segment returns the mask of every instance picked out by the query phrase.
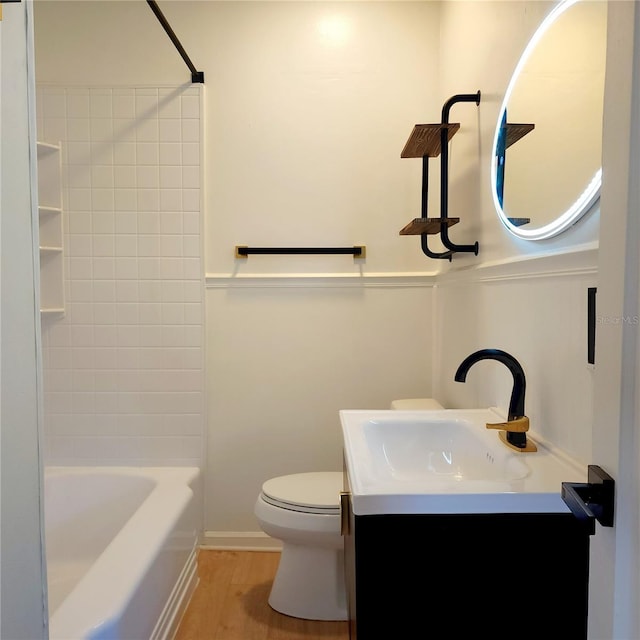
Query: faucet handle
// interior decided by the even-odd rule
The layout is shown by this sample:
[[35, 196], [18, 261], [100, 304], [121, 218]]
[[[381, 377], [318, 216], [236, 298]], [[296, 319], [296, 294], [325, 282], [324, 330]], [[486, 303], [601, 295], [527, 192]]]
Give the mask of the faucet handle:
[[513, 433], [523, 433], [529, 431], [529, 418], [526, 416], [523, 416], [501, 423], [486, 423], [486, 429], [501, 429]]

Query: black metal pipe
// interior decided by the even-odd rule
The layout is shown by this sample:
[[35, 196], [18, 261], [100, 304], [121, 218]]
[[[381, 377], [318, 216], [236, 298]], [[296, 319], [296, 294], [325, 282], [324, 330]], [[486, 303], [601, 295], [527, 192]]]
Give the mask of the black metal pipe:
[[[442, 218], [448, 218], [448, 126], [443, 126], [441, 130], [441, 207], [440, 214]], [[442, 115], [442, 125], [449, 125], [449, 115], [451, 107], [455, 104], [461, 102], [474, 102], [479, 106], [481, 94], [479, 90], [476, 94], [459, 94], [453, 96], [443, 104]], [[442, 225], [441, 230], [441, 241], [446, 248], [454, 252], [472, 252], [477, 256], [479, 247], [478, 242], [476, 242], [472, 245], [459, 245], [452, 242], [449, 238], [447, 225]]]
[[437, 259], [448, 259], [451, 263], [453, 253], [452, 251], [438, 252], [434, 252], [428, 248], [428, 234], [421, 234], [421, 244], [423, 252], [427, 257]]
[[156, 0], [147, 0], [147, 2], [176, 48], [192, 73], [192, 83], [204, 83], [204, 72], [198, 71], [186, 52], [175, 33], [157, 4]]

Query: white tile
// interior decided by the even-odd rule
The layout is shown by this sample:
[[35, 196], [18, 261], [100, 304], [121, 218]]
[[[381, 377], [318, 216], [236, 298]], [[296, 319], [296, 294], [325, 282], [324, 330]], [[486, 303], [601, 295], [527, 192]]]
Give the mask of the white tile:
[[182, 132], [181, 121], [176, 119], [162, 119], [158, 121], [159, 127], [158, 126], [159, 140], [162, 142], [180, 142], [182, 139]]
[[118, 365], [116, 355], [116, 349], [111, 347], [99, 348], [100, 347], [94, 349], [95, 353], [94, 364], [96, 370], [114, 370], [118, 368]]
[[127, 211], [128, 212], [123, 212], [117, 211], [115, 214], [115, 232], [118, 234], [136, 234], [138, 230], [137, 227], [137, 217], [136, 213]]
[[185, 325], [185, 347], [202, 347], [203, 343], [202, 328], [198, 325]]
[[160, 235], [160, 255], [164, 257], [178, 257], [182, 256], [182, 237], [177, 235]]
[[92, 211], [114, 211], [114, 189], [92, 188]]
[[140, 347], [162, 347], [162, 337], [161, 326], [155, 324], [143, 325], [141, 320], [140, 331]]
[[166, 279], [184, 279], [184, 261], [182, 258], [162, 257], [160, 260], [160, 277]]
[[86, 371], [72, 371], [72, 378], [71, 382], [73, 391], [95, 391], [95, 372], [91, 371]]
[[138, 271], [140, 279], [160, 279], [160, 258], [154, 257], [138, 257]]
[[178, 348], [171, 348], [165, 347], [163, 350], [163, 367], [167, 369], [185, 369], [185, 358], [184, 349]]
[[[94, 302], [94, 316], [96, 325], [109, 325], [116, 324], [116, 307], [114, 301], [108, 301], [106, 302]], [[95, 297], [95, 285], [94, 287], [94, 299]], [[114, 290], [114, 299], [115, 301], [115, 288]]]
[[[84, 138], [69, 138], [69, 128], [67, 119], [63, 118], [45, 118], [43, 123], [44, 137], [45, 140], [57, 143], [64, 140], [75, 139], [86, 139]], [[78, 136], [82, 133], [74, 131]]]
[[114, 302], [116, 294], [115, 281], [113, 280], [95, 280], [92, 282], [93, 286], [93, 300], [96, 302]]
[[202, 350], [198, 348], [191, 348], [185, 349], [184, 362], [184, 366], [188, 369], [201, 370], [203, 367], [203, 357]]
[[132, 280], [137, 282], [138, 274], [138, 265], [136, 257], [117, 257], [115, 262], [116, 278], [118, 281], [118, 285], [122, 284], [128, 287], [132, 286]]
[[160, 188], [160, 211], [182, 211], [182, 189], [168, 189]]
[[183, 297], [183, 301], [193, 303], [198, 303], [202, 300], [203, 294], [202, 287], [202, 283], [199, 281], [189, 281], [184, 282]]
[[135, 165], [136, 161], [136, 146], [135, 142], [130, 142], [127, 141], [123, 142], [118, 142], [114, 144], [114, 165]]
[[72, 322], [77, 323], [92, 323], [94, 318], [94, 305], [90, 303], [79, 303], [71, 302], [67, 305], [69, 310], [69, 317]]
[[160, 256], [160, 243], [158, 235], [137, 235], [137, 252], [139, 256], [149, 257]]
[[111, 141], [113, 137], [109, 134], [104, 134], [108, 136], [102, 140], [91, 141], [91, 153], [92, 163], [97, 164], [114, 164], [114, 143]]
[[92, 216], [88, 211], [71, 211], [68, 213], [69, 229], [69, 234], [90, 234], [92, 230], [92, 224], [91, 226]]
[[199, 97], [197, 96], [184, 95], [182, 98], [182, 118], [188, 119], [189, 118], [200, 118], [200, 110]]
[[118, 303], [125, 302], [125, 303], [138, 301], [138, 284], [137, 280], [128, 281], [126, 280], [120, 280], [116, 282], [116, 300]]
[[67, 166], [67, 184], [70, 189], [86, 189], [91, 188], [91, 173], [90, 166], [83, 164], [73, 164]]
[[93, 298], [93, 282], [90, 280], [73, 280], [70, 284], [70, 293], [69, 300], [72, 302], [91, 302]]
[[63, 391], [67, 392], [72, 390], [72, 370], [56, 370], [54, 375], [45, 376], [44, 383], [44, 391], [47, 392]]
[[118, 402], [118, 394], [113, 392], [96, 392], [94, 395], [95, 409], [96, 413], [108, 414], [117, 412]]
[[163, 368], [163, 356], [164, 350], [161, 348], [141, 348], [140, 353], [139, 364], [141, 369], [150, 369], [154, 370]]
[[[115, 238], [115, 255], [118, 257], [133, 257], [137, 255], [137, 239], [135, 235], [131, 234], [118, 234]], [[136, 278], [137, 276], [137, 269], [136, 271]]]
[[116, 188], [137, 188], [136, 169], [134, 165], [123, 165], [121, 166], [115, 166], [113, 174], [113, 183]]
[[114, 118], [112, 122], [113, 134], [114, 152], [117, 145], [124, 143], [131, 143], [135, 144], [136, 138], [136, 122], [134, 119], [126, 118]]
[[192, 258], [185, 257], [183, 260], [183, 276], [185, 280], [196, 280], [201, 279], [203, 275], [202, 271], [201, 260], [200, 258]]
[[115, 347], [117, 344], [117, 327], [114, 325], [94, 325], [94, 334], [95, 346], [100, 347]]
[[186, 257], [196, 257], [196, 258], [200, 256], [200, 236], [192, 235], [186, 235], [182, 237], [183, 243], [183, 255]]
[[92, 256], [92, 237], [88, 234], [72, 234], [69, 238], [68, 252], [70, 256]]
[[131, 118], [135, 117], [135, 98], [133, 94], [127, 95], [119, 95], [114, 93], [112, 100], [113, 100], [113, 118]]
[[184, 146], [177, 142], [161, 142], [159, 145], [159, 155], [158, 164], [165, 165], [178, 165], [182, 164], [182, 147]]
[[90, 88], [90, 113], [92, 118], [112, 118], [112, 98], [110, 89], [98, 88]]
[[138, 230], [140, 234], [156, 234], [160, 233], [160, 215], [158, 211], [142, 211], [138, 213]]
[[91, 185], [93, 189], [113, 189], [114, 185], [114, 169], [112, 165], [95, 165], [91, 167]]
[[166, 281], [161, 283], [162, 293], [162, 302], [171, 302], [182, 303], [184, 300], [184, 281]]
[[81, 346], [88, 347], [93, 346], [94, 342], [94, 338], [93, 325], [73, 325], [71, 328], [71, 338], [72, 346], [77, 347]]
[[181, 120], [181, 136], [182, 142], [200, 142], [200, 121], [195, 119]]
[[122, 211], [131, 212], [137, 210], [137, 193], [136, 189], [115, 189], [114, 196], [114, 207], [115, 211]]
[[138, 188], [145, 189], [157, 189], [160, 184], [158, 166], [154, 164], [155, 165], [145, 165], [136, 167], [136, 179]]
[[74, 347], [71, 348], [72, 367], [75, 369], [93, 369], [95, 364], [94, 352], [94, 348]]
[[[140, 325], [159, 325], [162, 320], [162, 315], [161, 304], [156, 302], [141, 302], [139, 306], [139, 321]], [[141, 345], [150, 346], [148, 342], [143, 340], [143, 336], [144, 336], [151, 332], [150, 327], [146, 326], [140, 333], [141, 339]]]
[[184, 323], [186, 324], [195, 325], [202, 324], [203, 319], [202, 316], [202, 307], [201, 303], [184, 303]]
[[79, 93], [77, 94], [69, 94], [67, 97], [67, 117], [74, 118], [90, 118], [90, 102], [88, 93]]
[[159, 167], [159, 174], [160, 180], [159, 185], [164, 189], [178, 189], [182, 188], [182, 168], [179, 166], [165, 166], [163, 165]]
[[184, 188], [197, 189], [200, 187], [200, 166], [186, 166], [181, 168], [182, 172], [182, 185]]
[[117, 372], [113, 371], [94, 371], [95, 387], [96, 392], [111, 392], [116, 391]]
[[72, 409], [74, 413], [92, 413], [95, 411], [94, 394], [93, 392], [72, 392]]
[[154, 142], [136, 142], [136, 163], [139, 165], [159, 165], [159, 154], [160, 152], [158, 143]]
[[[118, 369], [138, 369], [140, 366], [139, 349], [137, 348], [121, 347], [116, 348], [117, 355]], [[120, 397], [121, 397], [127, 394], [121, 394]], [[135, 404], [134, 406], [134, 412], [135, 410]]]
[[49, 332], [50, 347], [63, 347], [70, 346], [70, 325], [68, 324], [59, 323], [52, 326]]
[[108, 141], [113, 142], [114, 135], [113, 130], [113, 121], [109, 118], [102, 118], [96, 119], [92, 118], [90, 121], [90, 141]]
[[73, 257], [69, 259], [69, 266], [68, 273], [70, 279], [84, 280], [91, 280], [93, 276], [92, 269], [92, 259], [88, 257]]
[[156, 142], [160, 139], [158, 121], [156, 118], [151, 120], [138, 120], [136, 128], [136, 141], [139, 143], [145, 143]]
[[50, 366], [53, 371], [60, 369], [67, 370], [71, 369], [72, 365], [71, 350], [67, 347], [57, 348], [59, 347], [52, 347], [49, 351], [49, 358]]
[[145, 94], [146, 89], [136, 89], [135, 102], [135, 112], [138, 119], [143, 120], [151, 118], [155, 119], [158, 115], [158, 101], [157, 90], [152, 90]]
[[182, 148], [182, 164], [186, 166], [198, 166], [200, 163], [200, 148], [199, 143], [195, 142], [185, 142], [181, 144]]
[[118, 324], [136, 324], [139, 322], [138, 313], [138, 307], [137, 303], [125, 302], [116, 304], [116, 319]]
[[117, 338], [119, 347], [137, 347], [139, 343], [139, 334], [140, 330], [138, 325], [122, 325], [117, 327]]
[[[136, 370], [122, 370], [117, 372], [117, 387], [119, 392], [135, 392], [141, 390], [140, 379], [140, 373]], [[133, 420], [128, 420], [133, 427]]]
[[138, 211], [150, 211], [154, 212], [159, 210], [159, 195], [158, 190], [152, 189], [138, 189]]
[[181, 101], [180, 97], [174, 89], [164, 93], [161, 89], [159, 95], [158, 114], [159, 118], [181, 118]]
[[43, 104], [44, 108], [45, 117], [65, 118], [67, 116], [66, 107], [66, 97], [64, 93], [47, 92], [43, 95], [44, 100]]
[[162, 234], [169, 235], [181, 235], [183, 232], [183, 214], [180, 212], [160, 212], [160, 230]]
[[96, 280], [100, 280], [113, 279], [115, 276], [115, 263], [114, 258], [108, 257], [109, 258], [98, 257], [92, 258], [92, 277]]
[[162, 303], [162, 319], [164, 325], [179, 324], [185, 323], [185, 306], [181, 303]]
[[140, 302], [162, 302], [162, 292], [165, 283], [158, 280], [139, 280], [138, 282]]
[[69, 165], [79, 165], [84, 166], [88, 172], [91, 159], [90, 145], [88, 141], [72, 142], [74, 141], [67, 141], [66, 143], [67, 161]]
[[[113, 234], [115, 231], [115, 215], [110, 211], [106, 210], [104, 211], [95, 211], [92, 215], [92, 228], [94, 243], [93, 242], [94, 251], [94, 255], [113, 255]], [[96, 249], [96, 243], [95, 241], [97, 237], [103, 237], [104, 239], [100, 241], [102, 247], [107, 247], [106, 243], [110, 241], [111, 247], [107, 253], [98, 253]], [[96, 234], [106, 234], [104, 236]]]
[[68, 207], [69, 211], [87, 211], [91, 210], [91, 190], [87, 188], [80, 189], [68, 189]]
[[183, 233], [187, 234], [200, 235], [200, 212], [183, 212]]
[[185, 340], [185, 333], [183, 325], [164, 325], [162, 328], [162, 343], [164, 347], [183, 347]]
[[182, 189], [182, 201], [183, 211], [188, 212], [195, 212], [200, 210], [200, 194], [199, 190], [195, 189]]

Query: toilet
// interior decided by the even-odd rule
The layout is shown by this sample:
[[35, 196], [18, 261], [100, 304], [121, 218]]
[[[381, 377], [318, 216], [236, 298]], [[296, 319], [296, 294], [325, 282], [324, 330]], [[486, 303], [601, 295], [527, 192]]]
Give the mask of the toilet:
[[[344, 546], [340, 528], [340, 494], [343, 489], [343, 474], [340, 470], [291, 474], [272, 478], [264, 482], [253, 511], [264, 533], [282, 542], [281, 557], [268, 600], [272, 609], [289, 616], [311, 620], [348, 620], [344, 568]], [[430, 398], [394, 400], [390, 408], [400, 410], [443, 409], [442, 405]]]

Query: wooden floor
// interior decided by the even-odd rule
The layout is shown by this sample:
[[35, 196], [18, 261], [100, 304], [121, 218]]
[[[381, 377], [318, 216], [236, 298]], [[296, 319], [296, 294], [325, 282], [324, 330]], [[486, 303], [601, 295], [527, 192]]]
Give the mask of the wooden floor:
[[348, 622], [311, 621], [288, 617], [273, 610], [267, 603], [273, 578], [277, 569], [280, 553], [274, 552], [225, 551], [201, 550], [198, 559], [198, 569], [200, 581], [182, 620], [175, 640], [348, 640]]

